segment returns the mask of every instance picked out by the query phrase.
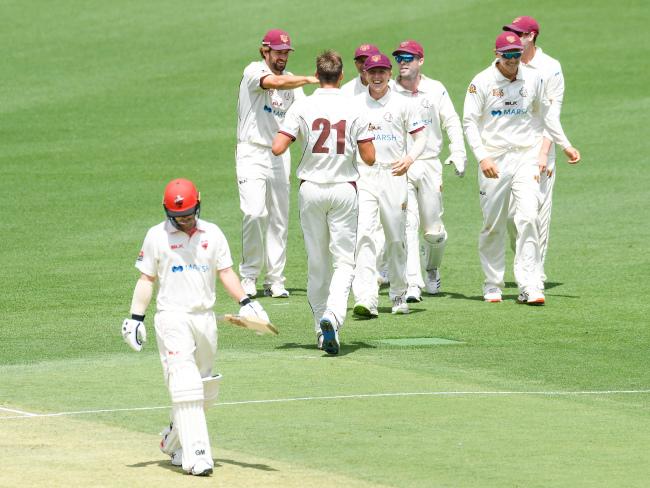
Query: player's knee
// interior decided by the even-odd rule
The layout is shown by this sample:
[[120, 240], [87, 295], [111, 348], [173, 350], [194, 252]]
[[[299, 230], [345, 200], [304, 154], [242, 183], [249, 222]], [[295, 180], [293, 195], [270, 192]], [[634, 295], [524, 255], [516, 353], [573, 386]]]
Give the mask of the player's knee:
[[435, 247], [439, 247], [444, 246], [447, 239], [447, 233], [443, 225], [435, 227], [432, 229], [425, 231], [424, 236], [425, 241], [431, 245]]

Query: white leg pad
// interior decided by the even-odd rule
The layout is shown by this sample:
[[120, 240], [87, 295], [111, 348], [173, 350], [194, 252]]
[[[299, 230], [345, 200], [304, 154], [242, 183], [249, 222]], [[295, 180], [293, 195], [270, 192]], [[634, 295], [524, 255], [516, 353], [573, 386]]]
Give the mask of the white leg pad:
[[213, 467], [214, 463], [212, 457], [204, 410], [202, 401], [174, 403], [173, 410], [174, 423], [177, 427], [182, 447], [182, 466], [185, 471], [190, 472], [197, 462], [202, 461]]
[[218, 396], [220, 384], [223, 376], [220, 374], [213, 375], [215, 376], [207, 377], [202, 379], [204, 394], [204, 409], [206, 410], [215, 403]]

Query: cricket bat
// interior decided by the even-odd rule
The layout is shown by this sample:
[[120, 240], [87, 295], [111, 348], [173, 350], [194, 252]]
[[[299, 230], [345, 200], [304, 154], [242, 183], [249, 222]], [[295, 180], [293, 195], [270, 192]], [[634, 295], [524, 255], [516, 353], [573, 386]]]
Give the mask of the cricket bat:
[[232, 314], [225, 314], [217, 317], [218, 320], [222, 320], [239, 327], [246, 328], [255, 331], [258, 335], [269, 334], [278, 335], [279, 331], [274, 325], [255, 316], [243, 316]]

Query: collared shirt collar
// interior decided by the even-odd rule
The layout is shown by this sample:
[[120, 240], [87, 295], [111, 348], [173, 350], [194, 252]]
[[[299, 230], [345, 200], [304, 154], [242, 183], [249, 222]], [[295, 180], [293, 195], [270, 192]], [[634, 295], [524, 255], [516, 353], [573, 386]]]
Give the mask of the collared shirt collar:
[[536, 46], [535, 54], [533, 58], [531, 59], [529, 63], [526, 63], [526, 65], [533, 68], [537, 68], [538, 66], [537, 64], [539, 61], [543, 52], [541, 47]]
[[340, 89], [338, 88], [322, 88], [318, 87], [314, 92], [314, 94], [335, 94], [340, 93]]
[[[505, 81], [510, 82], [512, 81], [503, 75], [499, 70], [496, 65], [498, 61], [496, 58], [492, 64], [493, 72], [496, 81], [501, 82]], [[516, 77], [514, 81], [519, 80], [523, 80], [523, 76], [521, 66], [521, 62], [517, 72]]]
[[388, 89], [386, 93], [383, 97], [378, 100], [374, 99], [370, 94], [368, 90], [367, 95], [367, 97], [374, 102], [378, 103], [383, 106], [385, 106], [389, 101], [391, 97], [392, 91], [390, 84], [389, 83], [388, 88]]
[[[182, 232], [182, 231], [173, 226], [169, 220], [168, 218], [165, 222], [165, 230], [169, 233], [175, 233]], [[205, 226], [204, 221], [200, 220], [202, 219], [197, 219], [196, 226], [196, 230], [200, 232], [205, 232]]]
[[420, 79], [417, 90], [414, 92], [402, 86], [396, 78], [394, 84], [396, 92], [407, 93], [428, 93], [428, 88], [427, 83], [428, 79], [425, 75], [421, 73], [420, 75]]

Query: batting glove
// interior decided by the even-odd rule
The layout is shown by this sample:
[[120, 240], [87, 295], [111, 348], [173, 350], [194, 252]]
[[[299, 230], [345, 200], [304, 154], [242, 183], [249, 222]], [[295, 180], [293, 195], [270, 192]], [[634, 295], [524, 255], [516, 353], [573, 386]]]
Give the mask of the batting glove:
[[465, 175], [466, 158], [464, 154], [460, 153], [456, 153], [451, 155], [445, 160], [444, 164], [447, 165], [453, 163], [455, 167], [455, 174], [461, 178]]
[[261, 305], [258, 301], [248, 301], [240, 308], [239, 315], [242, 316], [252, 316], [257, 317], [267, 322], [271, 322], [267, 314]]
[[142, 320], [130, 319], [125, 319], [122, 325], [122, 336], [125, 342], [134, 350], [138, 352], [142, 351], [143, 344], [146, 340], [146, 330], [143, 322], [144, 316]]

